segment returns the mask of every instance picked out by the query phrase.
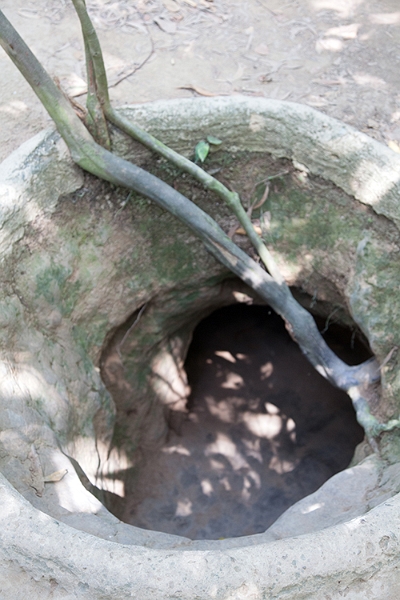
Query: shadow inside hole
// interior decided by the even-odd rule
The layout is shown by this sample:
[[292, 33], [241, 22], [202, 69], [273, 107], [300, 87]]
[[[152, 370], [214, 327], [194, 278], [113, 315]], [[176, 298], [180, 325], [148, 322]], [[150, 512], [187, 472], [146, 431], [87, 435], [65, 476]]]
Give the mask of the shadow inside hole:
[[[186, 369], [191, 390], [187, 418], [179, 435], [171, 431], [168, 443], [148, 461], [137, 482], [141, 493], [130, 503], [125, 520], [137, 526], [185, 536], [194, 539], [215, 539], [248, 535], [263, 532], [292, 504], [314, 491], [333, 475], [347, 467], [353, 455], [355, 447], [363, 438], [363, 431], [356, 421], [350, 399], [345, 393], [333, 387], [313, 369], [286, 331], [282, 319], [267, 306], [233, 305], [216, 311], [197, 325], [186, 361]], [[332, 324], [324, 336], [342, 358], [350, 363], [358, 363], [369, 357], [371, 353], [347, 330]]]

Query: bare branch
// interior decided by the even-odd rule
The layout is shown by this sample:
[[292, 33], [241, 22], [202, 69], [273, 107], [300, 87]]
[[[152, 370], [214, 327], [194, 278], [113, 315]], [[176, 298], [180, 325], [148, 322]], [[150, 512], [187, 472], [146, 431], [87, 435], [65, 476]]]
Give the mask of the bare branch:
[[263, 242], [255, 232], [250, 219], [242, 207], [239, 197], [193, 163], [170, 149], [155, 138], [121, 117], [111, 107], [108, 94], [107, 81], [99, 41], [86, 11], [84, 0], [72, 0], [82, 22], [88, 59], [88, 66], [93, 93], [97, 98], [96, 107], [112, 122], [130, 135], [192, 175], [208, 189], [216, 192], [233, 209], [272, 275], [264, 270], [244, 252], [237, 247], [212, 218], [184, 196], [154, 176], [125, 160], [116, 156], [95, 142], [67, 100], [5, 17], [0, 10], [0, 43], [38, 96], [54, 121], [61, 135], [70, 149], [73, 160], [87, 171], [117, 185], [126, 187], [147, 197], [177, 217], [197, 235], [214, 257], [255, 290], [286, 322], [287, 328], [313, 366], [331, 382], [351, 395], [359, 419], [371, 437], [382, 431], [398, 426], [398, 420], [382, 425], [369, 412], [368, 405], [361, 392], [362, 387], [380, 379], [379, 367], [374, 358], [357, 366], [349, 366], [338, 358], [323, 339], [311, 315], [295, 301]]

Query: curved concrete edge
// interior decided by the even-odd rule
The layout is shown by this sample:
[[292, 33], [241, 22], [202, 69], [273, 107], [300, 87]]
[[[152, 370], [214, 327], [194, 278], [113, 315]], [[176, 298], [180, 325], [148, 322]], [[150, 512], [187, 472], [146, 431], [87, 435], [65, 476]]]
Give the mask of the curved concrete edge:
[[[363, 203], [369, 205], [378, 212], [400, 224], [400, 156], [389, 148], [355, 129], [306, 105], [269, 99], [236, 96], [229, 97], [206, 98], [159, 101], [140, 106], [126, 107], [120, 111], [150, 131], [165, 132], [164, 142], [181, 151], [193, 154], [193, 126], [190, 130], [190, 138], [184, 137], [188, 119], [199, 124], [197, 129], [199, 140], [211, 133], [224, 140], [224, 119], [229, 112], [229, 126], [236, 124], [236, 140], [249, 139], [248, 150], [270, 152], [275, 156], [289, 158], [306, 166], [312, 173], [331, 181]], [[230, 138], [228, 150], [235, 151], [235, 141]]]
[[[325, 597], [337, 598], [346, 596], [351, 585], [351, 600], [370, 598], [398, 599], [400, 591], [400, 522], [398, 518], [400, 507], [400, 494], [365, 515], [338, 526], [308, 535], [251, 547], [219, 551], [157, 550], [112, 543], [73, 529], [35, 509], [16, 492], [5, 479], [1, 477], [0, 492], [2, 511], [2, 526], [0, 530], [0, 582], [4, 590], [11, 572], [14, 578], [14, 594], [2, 598], [15, 598], [16, 588], [19, 595], [37, 593], [37, 597], [117, 599], [132, 597], [144, 600], [170, 600], [180, 598], [187, 600], [241, 598], [256, 599], [267, 598], [320, 599], [322, 592]], [[51, 586], [54, 596], [46, 596]]]
[[[224, 138], [224, 121], [229, 113], [229, 125], [236, 132], [223, 147], [231, 152], [237, 150], [237, 143], [247, 139], [246, 147], [250, 151], [269, 152], [275, 156], [288, 158], [306, 166], [312, 173], [331, 181], [363, 203], [370, 205], [376, 211], [395, 221], [400, 222], [400, 156], [389, 148], [355, 129], [306, 105], [283, 101], [236, 96], [228, 97], [165, 100], [119, 109], [123, 114], [150, 132], [157, 132], [165, 143], [186, 154], [194, 154], [193, 142], [212, 132]], [[82, 183], [82, 171], [73, 164], [65, 144], [54, 130], [50, 129], [40, 133], [23, 144], [0, 164], [0, 192], [2, 200], [0, 208], [1, 223], [16, 211], [14, 205], [22, 195], [14, 190], [13, 181], [24, 182], [23, 188], [27, 189], [40, 184], [41, 171], [46, 165], [50, 168], [53, 161], [60, 162], [64, 170], [60, 172], [60, 163], [55, 170], [59, 182], [67, 185], [72, 180], [71, 190], [62, 188], [65, 195], [78, 188]], [[57, 193], [61, 188], [55, 185], [51, 195], [55, 203]], [[118, 146], [124, 146], [124, 140], [116, 140]], [[50, 198], [46, 209], [51, 210], [52, 204]]]
[[[71, 193], [83, 185], [83, 171], [72, 162], [68, 149], [58, 133], [51, 128], [38, 134], [23, 144], [0, 164], [0, 261], [12, 252], [13, 245], [23, 238], [25, 226], [36, 218], [39, 213], [50, 214], [55, 210], [61, 193], [66, 194]], [[54, 180], [54, 188], [46, 190], [45, 202], [40, 201], [41, 196], [39, 192], [48, 180], [49, 172]]]

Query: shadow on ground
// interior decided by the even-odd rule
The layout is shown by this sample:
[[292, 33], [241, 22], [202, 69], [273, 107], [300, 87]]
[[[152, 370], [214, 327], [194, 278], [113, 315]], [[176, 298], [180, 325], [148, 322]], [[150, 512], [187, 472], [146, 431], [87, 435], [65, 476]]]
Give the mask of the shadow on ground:
[[[348, 466], [356, 445], [363, 439], [363, 431], [356, 421], [351, 402], [346, 394], [334, 388], [315, 372], [287, 333], [282, 320], [267, 307], [235, 305], [217, 311], [197, 326], [186, 363], [187, 372], [192, 391], [188, 405], [188, 414], [179, 434], [171, 431], [168, 442], [157, 454], [150, 455], [137, 480], [136, 493], [127, 502], [124, 520], [136, 526], [182, 535], [194, 539], [215, 539], [255, 534], [264, 531], [293, 503], [314, 491], [333, 475]], [[366, 359], [367, 353], [363, 348], [351, 349], [351, 334], [330, 327], [331, 341], [349, 363]]]

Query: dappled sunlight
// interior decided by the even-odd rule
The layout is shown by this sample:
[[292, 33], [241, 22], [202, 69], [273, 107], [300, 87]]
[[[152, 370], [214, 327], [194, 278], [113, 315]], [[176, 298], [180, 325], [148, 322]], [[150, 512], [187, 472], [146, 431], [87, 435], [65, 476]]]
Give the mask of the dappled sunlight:
[[240, 495], [242, 499], [246, 502], [250, 501], [251, 499], [254, 488], [259, 489], [261, 488], [261, 480], [259, 475], [255, 470], [250, 470], [243, 478], [243, 487]]
[[273, 456], [270, 461], [268, 466], [272, 470], [281, 475], [283, 474], [292, 472], [300, 462], [300, 459], [293, 460], [289, 460], [281, 459], [277, 456]]
[[315, 503], [302, 509], [301, 512], [303, 514], [308, 514], [325, 507], [325, 503]]
[[[386, 195], [390, 195], [400, 183], [400, 174], [397, 155], [388, 149], [385, 161], [377, 161], [373, 156], [368, 159], [368, 155], [375, 152], [374, 143], [364, 135], [357, 132], [347, 131], [341, 135], [331, 138], [327, 144], [330, 153], [334, 159], [338, 161], [337, 168], [345, 168], [346, 161], [351, 161], [352, 165], [346, 184], [349, 188], [350, 193], [354, 195], [357, 200], [373, 206], [386, 201]], [[380, 78], [362, 74], [354, 75], [360, 86], [375, 86], [382, 87], [383, 83]], [[299, 274], [307, 265], [302, 264], [302, 260], [297, 260], [296, 267]], [[392, 114], [392, 118], [395, 122], [398, 117], [397, 111]], [[301, 224], [298, 220], [297, 225], [301, 232]], [[385, 152], [383, 147], [381, 154]]]
[[353, 39], [357, 38], [358, 31], [360, 27], [360, 23], [352, 23], [352, 24], [329, 28], [329, 29], [325, 31], [324, 35], [328, 37], [333, 36], [345, 39]]
[[311, 268], [314, 260], [314, 256], [309, 252], [305, 252], [305, 253], [297, 257], [296, 261], [292, 260], [283, 260], [279, 262], [280, 271], [284, 277], [288, 285], [293, 285], [299, 278], [305, 269]]
[[221, 388], [226, 389], [234, 390], [238, 390], [244, 386], [245, 384], [243, 378], [238, 374], [233, 372], [229, 372], [226, 377], [225, 381], [221, 384]]
[[238, 449], [236, 444], [232, 441], [228, 435], [218, 432], [216, 436], [216, 441], [206, 446], [204, 453], [205, 456], [220, 455], [227, 459], [234, 470], [237, 470], [250, 467], [247, 461]]
[[374, 76], [370, 74], [366, 73], [355, 73], [352, 75], [354, 80], [358, 85], [371, 87], [375, 89], [380, 89], [387, 86], [387, 84], [382, 78]]
[[269, 361], [265, 363], [266, 364], [260, 366], [260, 372], [261, 380], [264, 380], [269, 378], [272, 374], [274, 370], [274, 369], [273, 365], [271, 361]]
[[232, 490], [229, 480], [227, 476], [223, 477], [219, 480], [220, 485], [224, 488], [226, 492], [231, 492]]
[[177, 361], [170, 348], [162, 348], [152, 360], [151, 367], [152, 373], [151, 384], [161, 403], [165, 405], [173, 406], [174, 410], [184, 410], [189, 392], [185, 374], [182, 362]]
[[14, 100], [4, 105], [0, 106], [0, 112], [2, 112], [13, 117], [19, 117], [28, 111], [28, 107], [25, 102], [18, 100]]
[[294, 444], [296, 441], [296, 426], [295, 422], [292, 418], [288, 418], [286, 422], [286, 430], [289, 434], [290, 441], [291, 440]]
[[215, 355], [225, 359], [227, 361], [232, 363], [236, 363], [236, 358], [228, 351], [215, 351]]
[[261, 465], [263, 462], [263, 457], [261, 447], [260, 438], [250, 439], [242, 438], [242, 442], [245, 449], [246, 456], [256, 459]]
[[101, 489], [111, 493], [123, 499], [126, 495], [125, 489], [124, 472], [121, 473], [121, 478], [119, 479], [115, 476], [106, 477], [102, 479], [102, 485]]
[[346, 42], [357, 39], [359, 30], [361, 25], [358, 23], [353, 23], [336, 27], [332, 27], [326, 30], [321, 38], [317, 40], [315, 47], [318, 54], [324, 50], [334, 52], [338, 52], [342, 50], [346, 47]]
[[391, 165], [386, 166], [384, 165], [377, 166], [375, 162], [366, 159], [360, 161], [350, 179], [350, 185], [355, 197], [364, 203], [378, 206], [386, 194], [400, 182], [400, 172], [396, 172]]
[[317, 40], [315, 48], [318, 53], [322, 52], [324, 50], [332, 52], [340, 52], [344, 47], [344, 43], [341, 39], [330, 37]]
[[224, 462], [211, 458], [209, 461], [210, 468], [216, 471], [221, 471], [226, 468], [224, 467], [226, 466]]
[[310, 6], [316, 11], [330, 10], [336, 12], [340, 17], [345, 19], [350, 17], [354, 15], [357, 9], [364, 4], [365, 0], [308, 0]]
[[[42, 362], [40, 370], [29, 364], [12, 364], [8, 362], [0, 362], [0, 395], [12, 399], [9, 410], [4, 411], [0, 436], [2, 447], [14, 452], [17, 430], [21, 441], [19, 452], [23, 453], [25, 444], [31, 444], [28, 456], [29, 478], [25, 483], [41, 497], [45, 493], [50, 496], [57, 497], [57, 504], [69, 513], [88, 513], [95, 514], [101, 510], [102, 506], [86, 489], [86, 484], [121, 497], [125, 497], [125, 472], [132, 465], [124, 452], [110, 452], [109, 444], [96, 437], [95, 430], [87, 424], [85, 434], [73, 436], [63, 442], [62, 449], [51, 450], [51, 444], [56, 442], [54, 436], [71, 417], [71, 401], [65, 388], [60, 381], [54, 386], [54, 372]], [[17, 358], [23, 359], [22, 352]], [[71, 431], [75, 425], [71, 421]], [[36, 440], [42, 440], [37, 445]]]
[[[7, 361], [0, 361], [0, 393], [5, 397], [13, 398], [10, 408], [14, 407], [19, 409], [26, 404], [26, 410], [36, 409], [39, 415], [45, 418], [47, 423], [50, 419], [57, 428], [63, 417], [62, 412], [63, 405], [66, 411], [68, 407], [68, 399], [64, 389], [60, 385], [57, 391], [52, 384], [53, 373], [42, 368], [41, 372], [40, 370], [28, 364], [12, 364]], [[51, 382], [46, 381], [47, 376]]]
[[175, 517], [186, 517], [192, 514], [192, 502], [187, 498], [178, 501], [175, 513]]
[[399, 120], [400, 122], [400, 111], [398, 110], [396, 110], [392, 112], [390, 122], [393, 123], [397, 123]]
[[[230, 464], [234, 471], [240, 471], [242, 476], [242, 488], [240, 492], [241, 498], [246, 502], [251, 500], [253, 489], [261, 489], [261, 478], [259, 473], [251, 467], [244, 455], [238, 449], [236, 444], [226, 435], [218, 433], [216, 441], [205, 448], [205, 456], [211, 456], [215, 454], [223, 456]], [[201, 483], [202, 493], [210, 497], [214, 492], [214, 488], [209, 479], [204, 479]], [[229, 480], [229, 476], [225, 476], [219, 479], [219, 485], [227, 492], [232, 492], [231, 484]], [[211, 458], [210, 463], [211, 469], [219, 471], [223, 470], [226, 471], [226, 466], [222, 463]], [[249, 455], [255, 456], [250, 448]], [[260, 455], [261, 463], [262, 459]]]
[[266, 402], [265, 405], [264, 405], [267, 412], [272, 415], [276, 415], [279, 414], [280, 410], [277, 406], [269, 402]]
[[[62, 473], [66, 471], [66, 474], [59, 479], [56, 477], [53, 483], [46, 483], [46, 493], [55, 493], [58, 498], [58, 505], [70, 513], [79, 513], [96, 514], [101, 510], [102, 506], [96, 498], [85, 489], [68, 457], [59, 450], [53, 450], [47, 460], [42, 462], [47, 463], [47, 468]], [[48, 475], [47, 471], [44, 475]]]
[[[282, 319], [267, 307], [232, 306], [205, 320], [201, 336], [194, 334], [190, 354], [185, 364], [191, 389], [187, 409], [187, 415], [178, 434], [171, 431], [155, 462], [146, 466], [135, 484], [138, 496], [136, 502], [131, 502], [128, 521], [134, 525], [186, 536], [192, 539], [215, 539], [263, 532], [291, 505], [316, 489], [350, 461], [354, 446], [351, 440], [355, 434], [357, 443], [363, 435], [354, 419], [348, 426], [338, 415], [338, 409], [347, 418], [351, 403], [346, 394], [333, 388], [313, 371], [287, 332]], [[343, 434], [347, 427], [356, 433]]]
[[381, 13], [373, 13], [369, 15], [369, 21], [374, 24], [383, 25], [400, 25], [400, 11], [395, 12]]
[[216, 417], [222, 421], [226, 423], [233, 423], [235, 419], [235, 406], [229, 401], [224, 401], [216, 402], [212, 396], [205, 396], [205, 401], [210, 414]]
[[[104, 442], [100, 438], [95, 441], [96, 454], [93, 450], [94, 441], [82, 436], [74, 438], [72, 449], [77, 461], [81, 466], [85, 466], [85, 474], [89, 479], [93, 485], [106, 492], [109, 492], [122, 498], [126, 496], [125, 483], [125, 475], [132, 466], [132, 461], [128, 454], [122, 449], [116, 448], [110, 448], [109, 444]], [[101, 463], [101, 471], [98, 470]]]
[[242, 417], [243, 421], [250, 432], [261, 438], [271, 439], [278, 435], [281, 432], [283, 424], [282, 418], [278, 415], [254, 414], [255, 413], [245, 412]]
[[203, 479], [201, 482], [201, 489], [203, 494], [207, 496], [211, 496], [213, 494], [214, 490], [214, 488], [212, 484], [209, 479]]
[[233, 291], [232, 295], [233, 295], [234, 300], [239, 303], [245, 305], [252, 305], [254, 300], [249, 295], [242, 292], [237, 291]]
[[170, 454], [177, 454], [185, 456], [190, 456], [191, 454], [189, 450], [185, 447], [183, 445], [179, 444], [180, 445], [167, 446], [162, 448], [161, 450], [163, 453]]

